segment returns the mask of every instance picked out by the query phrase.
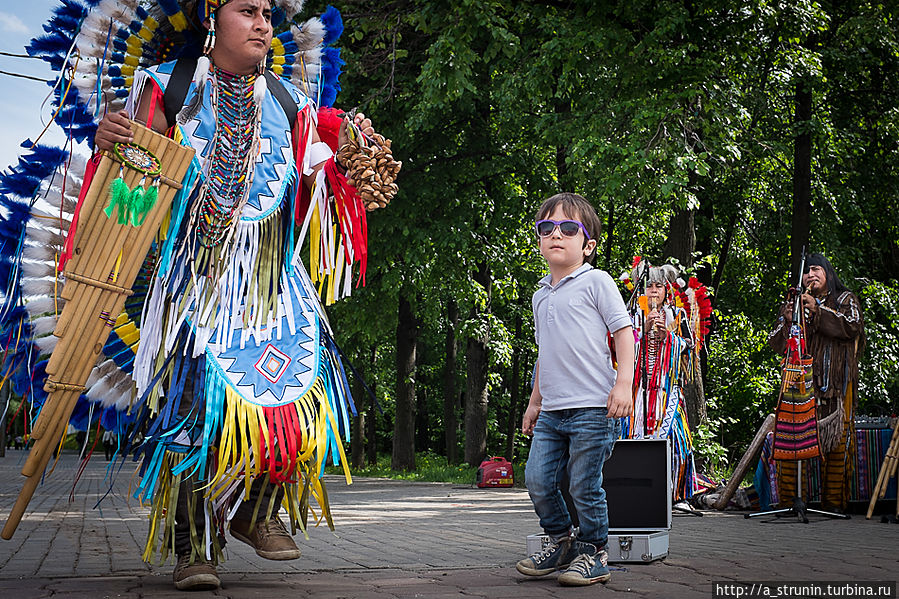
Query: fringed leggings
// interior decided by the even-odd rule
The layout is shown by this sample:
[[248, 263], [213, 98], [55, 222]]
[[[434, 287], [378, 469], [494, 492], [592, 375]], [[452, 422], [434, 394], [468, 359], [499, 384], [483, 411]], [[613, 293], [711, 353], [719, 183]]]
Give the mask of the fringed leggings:
[[[174, 549], [177, 556], [193, 553], [194, 558], [205, 554], [205, 538], [207, 511], [204, 498], [205, 484], [201, 484], [195, 475], [180, 482], [175, 513], [174, 534]], [[243, 500], [234, 515], [234, 519], [245, 521], [256, 521], [267, 518], [268, 514], [277, 515], [283, 496], [283, 489], [268, 481], [267, 477], [260, 477], [253, 481], [248, 499]], [[190, 397], [193, 392], [193, 372], [186, 377], [184, 392], [184, 397]], [[189, 414], [190, 402], [183, 401], [178, 416], [185, 417]], [[212, 522], [209, 528], [213, 532], [224, 529], [224, 523]], [[225, 539], [218, 534], [218, 549], [224, 547]], [[202, 427], [204, 422], [200, 419], [195, 426]], [[209, 518], [216, 517], [210, 513]], [[213, 557], [212, 562], [218, 561]]]

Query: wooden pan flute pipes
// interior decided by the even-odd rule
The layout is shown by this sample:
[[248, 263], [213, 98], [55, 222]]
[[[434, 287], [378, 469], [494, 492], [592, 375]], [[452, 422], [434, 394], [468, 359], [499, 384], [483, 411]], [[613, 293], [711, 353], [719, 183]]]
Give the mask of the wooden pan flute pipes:
[[72, 255], [64, 265], [65, 285], [61, 294], [66, 301], [53, 334], [60, 338], [47, 365], [48, 380], [44, 388], [49, 394], [36, 421], [32, 436], [35, 441], [21, 472], [27, 478], [0, 536], [10, 540], [18, 525], [55, 448], [59, 446], [71, 414], [89, 376], [100, 357], [102, 348], [117, 317], [122, 311], [141, 266], [178, 191], [194, 155], [194, 150], [133, 122], [134, 143], [117, 145], [114, 153], [104, 153], [95, 171], [89, 188], [79, 202], [77, 227], [68, 232], [74, 239]]
[[[870, 519], [872, 515], [878, 500], [884, 498], [886, 493], [887, 488], [891, 479], [896, 477], [899, 466], [899, 419], [897, 419], [893, 429], [891, 440], [880, 469], [877, 481], [874, 489], [872, 493], [869, 505], [866, 515], [866, 519]], [[899, 518], [899, 497], [897, 500], [896, 514]]]

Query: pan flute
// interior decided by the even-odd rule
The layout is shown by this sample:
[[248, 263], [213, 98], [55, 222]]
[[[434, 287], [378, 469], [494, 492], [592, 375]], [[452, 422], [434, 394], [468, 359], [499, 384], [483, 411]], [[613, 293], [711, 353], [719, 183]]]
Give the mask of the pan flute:
[[[79, 223], [75, 231], [72, 257], [65, 264], [65, 285], [61, 293], [66, 302], [53, 333], [60, 338], [47, 364], [47, 381], [44, 388], [49, 394], [33, 427], [32, 436], [35, 442], [22, 469], [26, 480], [0, 536], [5, 539], [11, 538], [19, 523], [55, 448], [59, 445], [69, 419], [91, 371], [98, 362], [111, 328], [122, 311], [133, 284], [194, 156], [195, 151], [132, 121], [133, 143], [116, 145], [116, 151], [102, 156], [79, 210]], [[115, 190], [135, 190], [133, 197], [139, 202], [153, 185], [151, 196], [156, 196], [154, 204], [132, 209], [138, 211], [123, 215], [124, 206], [109, 201]]]

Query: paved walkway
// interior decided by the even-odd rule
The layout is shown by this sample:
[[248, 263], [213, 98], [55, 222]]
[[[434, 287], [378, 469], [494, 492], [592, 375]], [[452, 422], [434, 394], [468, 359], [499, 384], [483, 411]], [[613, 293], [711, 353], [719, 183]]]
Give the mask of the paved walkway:
[[[337, 529], [310, 528], [308, 540], [298, 539], [304, 557], [292, 562], [270, 562], [257, 557], [248, 546], [233, 540], [226, 548], [227, 562], [219, 568], [223, 588], [211, 595], [236, 598], [259, 597], [387, 599], [397, 597], [549, 598], [560, 597], [714, 597], [714, 582], [867, 581], [896, 581], [899, 576], [899, 526], [855, 516], [850, 520], [828, 520], [813, 516], [811, 524], [799, 524], [795, 518], [744, 519], [741, 513], [706, 512], [704, 516], [674, 515], [668, 559], [651, 563], [616, 566], [609, 584], [583, 588], [561, 588], [552, 577], [529, 579], [518, 574], [513, 564], [526, 553], [525, 536], [539, 529], [525, 490], [491, 490], [441, 483], [410, 483], [376, 479], [357, 479], [348, 487], [341, 477], [328, 477], [328, 487]], [[171, 585], [171, 566], [147, 566], [139, 558], [145, 540], [147, 511], [130, 498], [130, 463], [117, 479], [112, 492], [96, 510], [94, 504], [107, 488], [103, 458], [92, 460], [70, 498], [77, 462], [73, 455], [64, 455], [54, 472], [38, 490], [12, 541], [0, 541], [0, 597], [14, 599], [80, 597], [104, 598], [185, 597]], [[13, 450], [0, 460], [0, 520], [4, 521], [24, 479], [19, 473], [24, 453]]]

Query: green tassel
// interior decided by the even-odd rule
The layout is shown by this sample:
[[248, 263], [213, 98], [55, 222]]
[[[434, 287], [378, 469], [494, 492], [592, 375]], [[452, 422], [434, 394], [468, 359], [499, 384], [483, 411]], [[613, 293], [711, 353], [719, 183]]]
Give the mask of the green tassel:
[[154, 184], [143, 193], [141, 204], [133, 206], [135, 221], [135, 226], [141, 226], [149, 212], [154, 208], [158, 198], [158, 186]]
[[119, 222], [122, 223], [123, 214], [127, 209], [127, 205], [131, 195], [131, 191], [128, 186], [122, 178], [119, 177], [114, 180], [110, 186], [110, 200], [108, 205], [104, 212], [107, 217], [111, 217], [114, 210], [118, 207], [119, 218]]
[[140, 185], [136, 185], [131, 194], [127, 219], [121, 223], [123, 224], [129, 220], [133, 226], [139, 226], [138, 217], [140, 211], [140, 207], [143, 205], [146, 192], [144, 188]]

